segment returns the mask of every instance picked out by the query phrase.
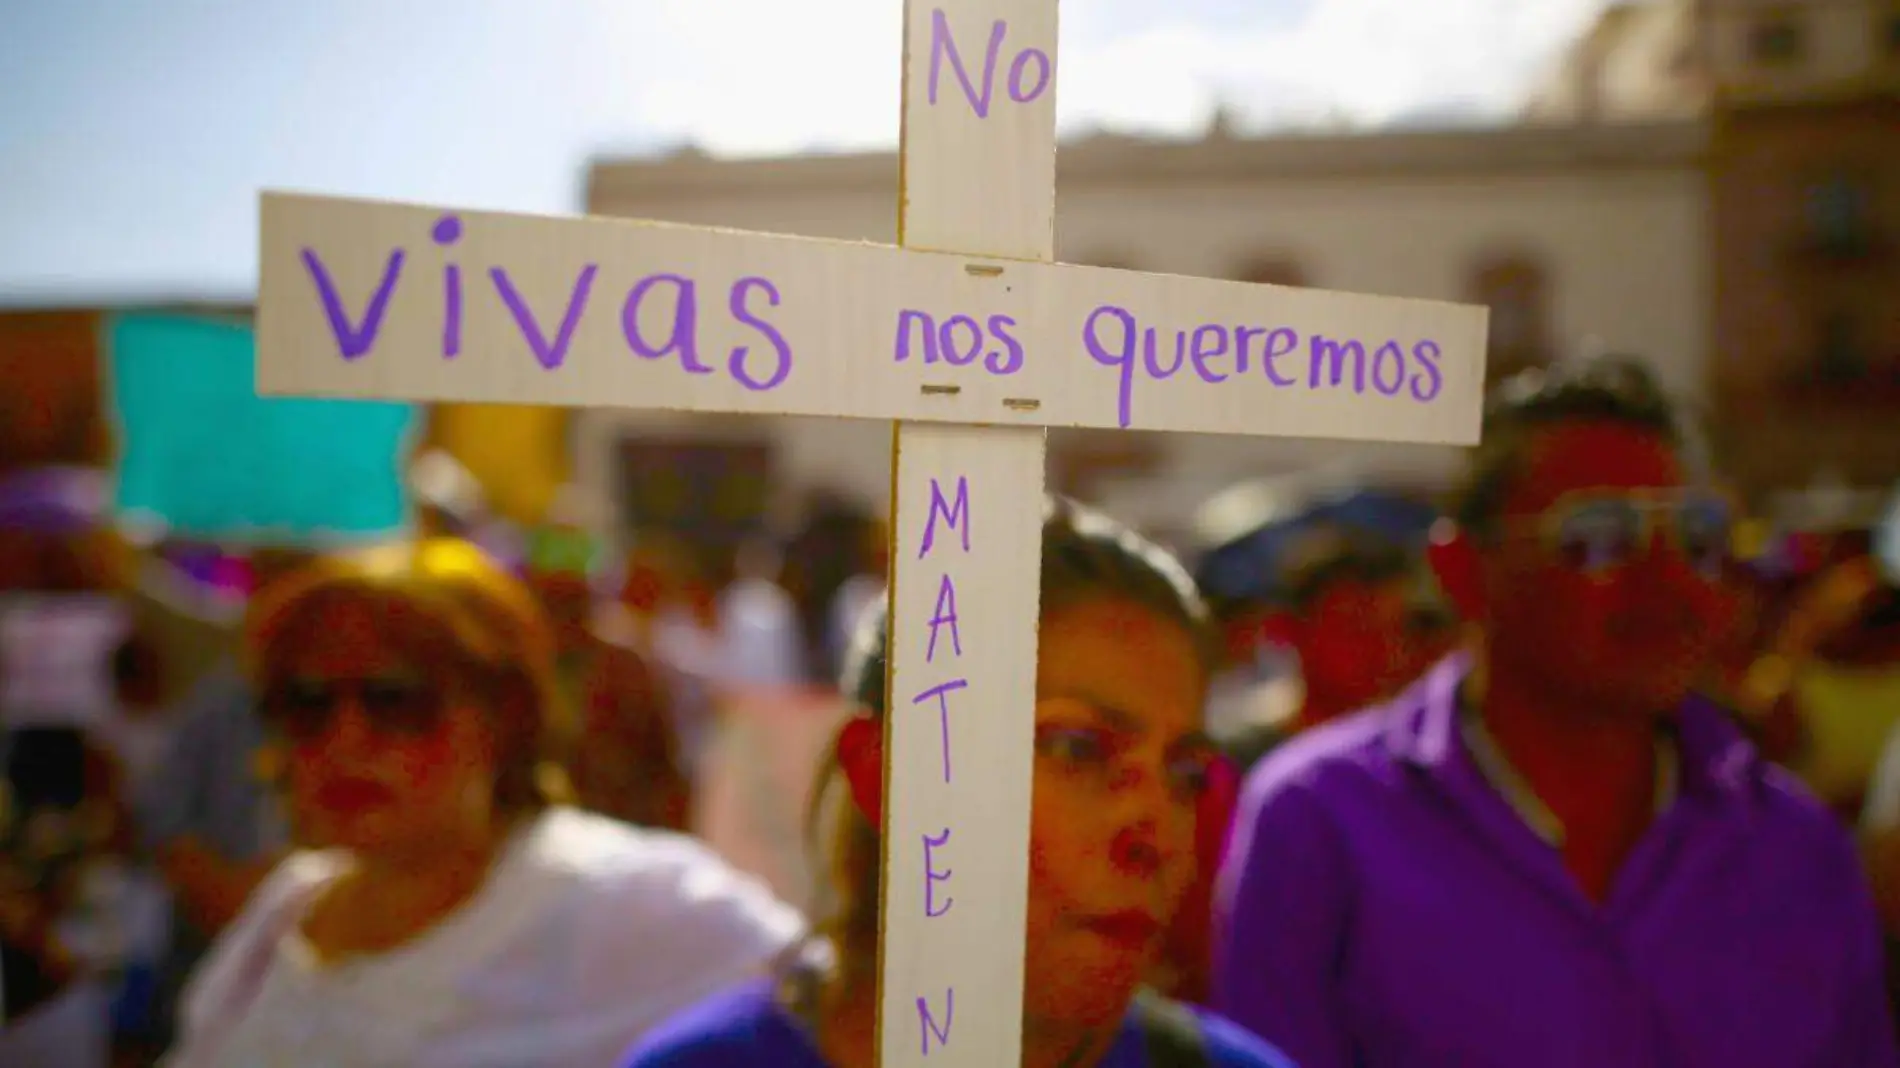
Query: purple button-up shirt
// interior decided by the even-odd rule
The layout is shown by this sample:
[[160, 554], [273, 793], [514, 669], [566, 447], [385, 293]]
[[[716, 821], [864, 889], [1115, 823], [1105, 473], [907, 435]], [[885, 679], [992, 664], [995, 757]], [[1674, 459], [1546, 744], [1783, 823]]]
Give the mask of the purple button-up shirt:
[[1680, 791], [1643, 837], [1600, 906], [1586, 898], [1554, 850], [1483, 775], [1458, 728], [1463, 659], [1453, 657], [1392, 705], [1317, 729], [1274, 752], [1248, 779], [1217, 893], [1216, 1003], [1224, 1013], [1279, 1046], [1303, 1068], [1888, 1068], [1900, 1065], [1884, 993], [1880, 930], [1849, 834], [1785, 774], [1765, 764], [1718, 709], [1693, 700], [1676, 719]]

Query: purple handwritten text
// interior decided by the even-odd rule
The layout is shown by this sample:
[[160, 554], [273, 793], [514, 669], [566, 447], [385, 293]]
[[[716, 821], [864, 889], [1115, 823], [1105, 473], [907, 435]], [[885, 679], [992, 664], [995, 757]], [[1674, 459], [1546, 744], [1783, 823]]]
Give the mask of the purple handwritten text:
[[515, 289], [505, 269], [491, 268], [491, 277], [498, 293], [512, 314], [522, 337], [527, 343], [541, 366], [549, 370], [557, 369], [564, 363], [568, 347], [586, 306], [597, 269], [596, 264], [587, 264], [578, 275], [558, 331], [552, 343], [546, 338], [535, 315]]
[[[462, 322], [462, 285], [459, 265], [448, 263], [444, 269], [444, 307], [442, 353], [445, 358], [452, 358], [459, 354]], [[456, 215], [444, 215], [432, 228], [432, 238], [437, 245], [446, 247], [458, 241], [462, 232], [462, 223]]]
[[[701, 361], [697, 351], [697, 308], [696, 285], [692, 280], [676, 274], [655, 274], [643, 278], [630, 289], [622, 308], [623, 332], [629, 347], [638, 357], [655, 360], [676, 353], [684, 370], [694, 374], [711, 374], [714, 369]], [[671, 332], [663, 346], [655, 347], [644, 338], [639, 325], [639, 313], [647, 295], [660, 284], [669, 284], [674, 287], [674, 299], [670, 318]]]
[[[1136, 379], [1143, 375], [1153, 381], [1166, 381], [1188, 367], [1200, 381], [1213, 385], [1247, 373], [1257, 352], [1262, 374], [1276, 388], [1296, 388], [1300, 379], [1281, 370], [1280, 361], [1296, 352], [1302, 338], [1294, 329], [1206, 324], [1173, 332], [1172, 352], [1163, 347], [1157, 327], [1142, 327], [1127, 309], [1105, 304], [1094, 309], [1082, 325], [1082, 341], [1092, 360], [1119, 373], [1119, 425], [1131, 426]], [[1314, 335], [1307, 338], [1309, 351], [1307, 387], [1312, 390], [1346, 388], [1363, 395], [1369, 382], [1379, 395], [1396, 396], [1408, 387], [1414, 401], [1431, 402], [1442, 389], [1441, 349], [1433, 340], [1421, 340], [1407, 349], [1396, 339], [1379, 344], [1369, 360], [1365, 341]], [[1228, 372], [1225, 361], [1231, 359], [1233, 370]]]
[[748, 346], [735, 346], [729, 354], [728, 369], [732, 377], [750, 390], [763, 391], [775, 388], [790, 374], [792, 363], [792, 353], [789, 345], [777, 328], [749, 310], [746, 303], [747, 293], [755, 288], [763, 291], [770, 306], [777, 307], [781, 300], [779, 290], [768, 280], [762, 277], [750, 276], [738, 280], [731, 289], [729, 311], [735, 320], [752, 328], [764, 336], [773, 348], [776, 358], [771, 374], [763, 378], [754, 378], [747, 368]]
[[[937, 106], [942, 65], [946, 57], [962, 91], [977, 117], [987, 119], [992, 102], [998, 58], [1007, 32], [1006, 23], [1000, 19], [993, 22], [985, 52], [980, 88], [972, 82], [950, 27], [946, 13], [941, 8], [933, 10], [927, 92], [927, 99], [932, 106]], [[1048, 54], [1040, 49], [1030, 48], [1020, 51], [1010, 65], [1008, 92], [1012, 100], [1022, 104], [1034, 101], [1046, 91], [1052, 79], [1053, 63]], [[1027, 69], [1033, 64], [1036, 68], [1033, 83], [1026, 81]]]
[[1022, 368], [1025, 358], [1024, 348], [1015, 334], [1017, 323], [1013, 317], [998, 314], [986, 317], [987, 337], [991, 344], [986, 345], [986, 330], [969, 315], [953, 315], [939, 324], [930, 313], [912, 309], [899, 311], [894, 349], [895, 362], [902, 363], [909, 359], [915, 347], [914, 342], [921, 342], [924, 365], [933, 365], [941, 361], [957, 367], [967, 366], [987, 350], [983, 365], [991, 374], [1002, 376], [1013, 374]]
[[1437, 343], [1426, 339], [1413, 347], [1413, 357], [1420, 363], [1421, 374], [1413, 378], [1409, 387], [1412, 397], [1419, 402], [1428, 402], [1436, 397], [1442, 388], [1443, 381], [1439, 363], [1442, 354]]
[[[717, 373], [716, 363], [702, 359], [698, 281], [676, 273], [657, 273], [633, 279], [621, 309], [622, 333], [631, 353], [647, 361], [676, 356], [683, 371], [696, 376]], [[726, 373], [743, 388], [753, 391], [773, 390], [788, 379], [794, 368], [794, 347], [764, 309], [780, 307], [785, 297], [771, 279], [746, 275], [733, 280], [727, 290], [727, 309], [733, 322], [752, 331], [764, 344], [734, 344], [726, 354]], [[516, 331], [541, 367], [551, 372], [562, 368], [589, 312], [593, 288], [605, 282], [596, 263], [580, 265], [555, 329], [552, 307], [535, 308], [522, 291], [521, 275], [501, 266], [484, 266], [497, 296], [512, 318]], [[400, 280], [410, 253], [405, 248], [391, 249], [378, 282], [356, 319], [346, 306], [336, 277], [315, 248], [305, 247], [299, 252], [342, 359], [355, 360], [372, 351], [393, 303], [401, 296]], [[448, 259], [467, 234], [468, 222], [450, 212], [436, 217], [428, 231], [429, 241], [444, 254], [441, 307], [441, 356], [453, 360], [467, 347], [467, 309], [463, 265]], [[995, 317], [1006, 329], [1014, 323], [1005, 317]]]
[[948, 694], [969, 687], [968, 679], [957, 678], [924, 690], [913, 699], [913, 705], [920, 704], [935, 697], [939, 705], [943, 774], [945, 784], [952, 781], [951, 751], [948, 727], [949, 703]]
[[946, 1004], [943, 1025], [940, 1029], [925, 997], [919, 996], [916, 1001], [920, 1025], [922, 1044], [922, 1055], [928, 1057], [931, 1052], [931, 1037], [934, 1035], [940, 1048], [948, 1045], [954, 1010], [954, 988], [946, 988]]
[[947, 626], [952, 649], [956, 657], [962, 655], [956, 603], [956, 589], [951, 576], [946, 572], [940, 577], [940, 585], [933, 616], [929, 623], [930, 633], [926, 654], [926, 662], [933, 662], [940, 628]]
[[948, 881], [953, 872], [946, 868], [940, 872], [932, 866], [932, 851], [947, 845], [951, 831], [947, 826], [939, 836], [923, 835], [924, 864], [925, 868], [925, 898], [924, 909], [926, 918], [937, 918], [948, 912], [955, 900], [947, 894], [940, 908], [935, 908], [933, 890], [935, 882]]
[[968, 552], [970, 548], [969, 507], [967, 476], [958, 476], [954, 503], [946, 501], [939, 481], [933, 477], [930, 484], [931, 498], [918, 559], [923, 559], [931, 552], [936, 534], [937, 517], [942, 514], [945, 523], [951, 530], [957, 530], [961, 520], [961, 543], [964, 551]]
[[341, 357], [347, 361], [360, 357], [373, 347], [391, 296], [396, 286], [405, 257], [403, 249], [393, 250], [388, 258], [381, 282], [370, 297], [361, 322], [352, 325], [326, 268], [315, 250], [305, 247], [301, 252], [301, 259], [316, 286]]
[[[1031, 48], [1020, 52], [1012, 63], [1009, 75], [1009, 93], [1012, 99], [1019, 103], [1027, 103], [1037, 98], [1046, 90], [1053, 73], [1050, 57], [1043, 51]], [[1031, 85], [1024, 87], [1024, 74], [1031, 62], [1037, 66], [1036, 81]]]

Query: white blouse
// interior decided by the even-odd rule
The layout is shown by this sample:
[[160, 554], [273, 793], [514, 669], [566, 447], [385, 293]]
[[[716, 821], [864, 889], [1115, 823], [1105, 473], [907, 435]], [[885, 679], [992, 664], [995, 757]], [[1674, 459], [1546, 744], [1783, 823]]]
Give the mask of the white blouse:
[[692, 838], [630, 826], [570, 809], [554, 809], [537, 818], [511, 841], [478, 894], [441, 923], [396, 951], [328, 966], [320, 964], [300, 933], [301, 921], [316, 892], [345, 869], [339, 853], [296, 853], [273, 872], [196, 970], [184, 995], [180, 1040], [167, 1063], [170, 1068], [297, 1066], [456, 1068], [608, 1068], [642, 1034], [674, 1013], [761, 968], [803, 930], [799, 915]]

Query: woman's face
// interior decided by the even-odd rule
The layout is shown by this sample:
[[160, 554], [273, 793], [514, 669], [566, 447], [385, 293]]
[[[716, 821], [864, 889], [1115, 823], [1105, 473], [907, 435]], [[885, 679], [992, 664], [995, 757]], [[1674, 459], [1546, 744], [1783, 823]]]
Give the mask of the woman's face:
[[1194, 876], [1195, 816], [1215, 751], [1201, 730], [1206, 675], [1188, 631], [1145, 608], [1115, 599], [1088, 600], [1044, 616], [1041, 621], [1028, 920], [1028, 1013], [1045, 1018], [1100, 1018], [1117, 1013], [1160, 949], [1165, 930]]
[[439, 653], [430, 655], [434, 625], [394, 602], [353, 596], [328, 596], [302, 611], [276, 643], [281, 652], [263, 693], [264, 711], [287, 745], [290, 804], [301, 826], [318, 842], [367, 854], [394, 854], [472, 840], [491, 826], [495, 755], [488, 717], [456, 682], [458, 668]]

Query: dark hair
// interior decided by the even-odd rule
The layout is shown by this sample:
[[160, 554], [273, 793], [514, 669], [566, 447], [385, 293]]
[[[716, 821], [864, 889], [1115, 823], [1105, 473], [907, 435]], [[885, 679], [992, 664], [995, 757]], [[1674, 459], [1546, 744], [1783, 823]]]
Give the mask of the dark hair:
[[842, 587], [866, 568], [865, 548], [878, 530], [877, 517], [845, 498], [822, 493], [815, 498], [810, 518], [787, 547], [783, 583], [797, 606], [805, 647], [807, 669], [813, 679], [834, 678], [842, 668], [837, 649], [830, 643], [829, 624], [833, 604]]
[[134, 633], [122, 641], [113, 651], [110, 663], [110, 673], [114, 689], [120, 701], [130, 706], [145, 707], [156, 705], [163, 697], [166, 679], [166, 669], [161, 651], [152, 639], [143, 634]]
[[[1046, 615], [1091, 597], [1107, 595], [1134, 602], [1187, 629], [1205, 656], [1210, 649], [1211, 616], [1193, 580], [1174, 556], [1108, 516], [1063, 497], [1046, 495], [1042, 533], [1041, 612]], [[888, 634], [887, 605], [881, 600], [872, 605], [859, 622], [840, 674], [839, 691], [876, 719], [883, 717]]]
[[[1042, 533], [1041, 614], [1045, 616], [1098, 597], [1129, 601], [1187, 629], [1207, 666], [1216, 662], [1210, 614], [1190, 576], [1174, 556], [1108, 516], [1061, 497], [1045, 497]], [[817, 833], [831, 811], [830, 883], [820, 893], [831, 897], [829, 916], [822, 915], [816, 929], [838, 941], [847, 970], [876, 944], [880, 864], [877, 832], [851, 804], [839, 802], [835, 759], [829, 753], [812, 790], [808, 821], [808, 844], [817, 852]], [[881, 720], [884, 714], [888, 629], [887, 605], [879, 601], [860, 620], [840, 676], [840, 691], [857, 705], [860, 713]]]
[[1677, 409], [1645, 362], [1633, 356], [1606, 354], [1565, 361], [1525, 371], [1501, 383], [1487, 400], [1481, 444], [1473, 452], [1465, 484], [1455, 507], [1455, 518], [1468, 530], [1481, 533], [1495, 519], [1526, 456], [1529, 445], [1539, 432], [1561, 425], [1593, 422], [1610, 423], [1658, 436], [1677, 449], [1688, 449], [1696, 444]]

